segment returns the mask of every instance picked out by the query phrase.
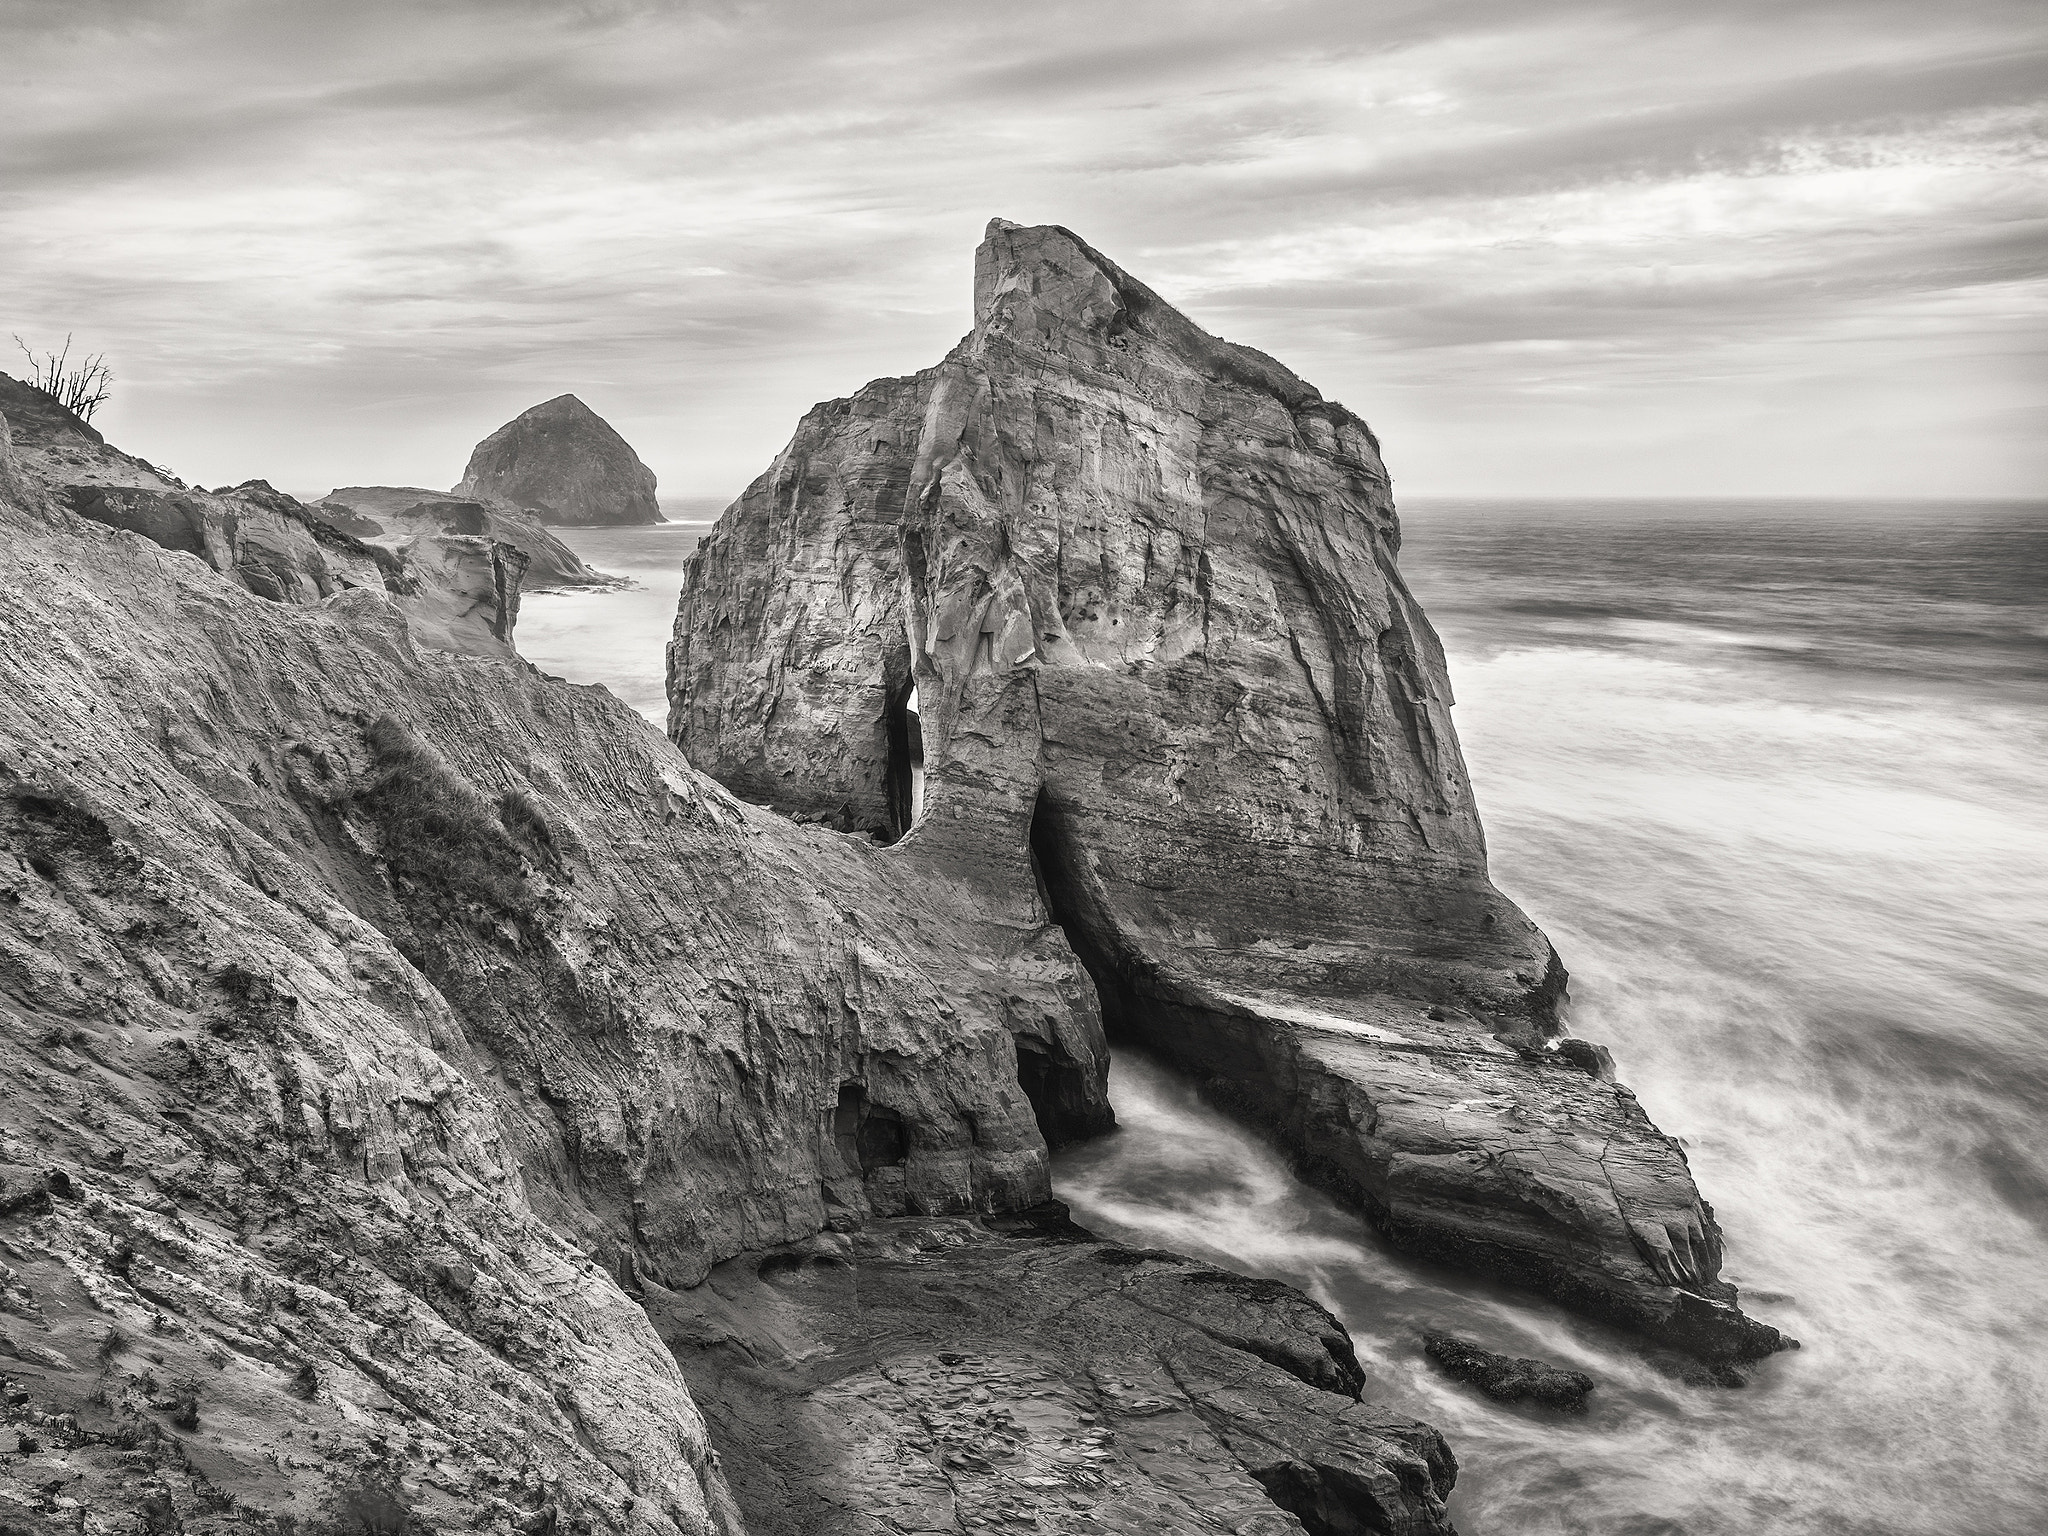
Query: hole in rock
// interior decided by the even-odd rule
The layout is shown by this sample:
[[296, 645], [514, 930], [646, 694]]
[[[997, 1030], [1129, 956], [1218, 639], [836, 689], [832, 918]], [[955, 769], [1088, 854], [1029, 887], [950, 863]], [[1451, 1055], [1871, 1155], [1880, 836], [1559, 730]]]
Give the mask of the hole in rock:
[[863, 1086], [849, 1082], [841, 1087], [834, 1125], [835, 1138], [844, 1166], [863, 1175], [878, 1168], [900, 1166], [907, 1161], [908, 1132], [898, 1112], [870, 1102]]
[[1033, 1108], [1039, 1128], [1049, 1148], [1056, 1148], [1111, 1128], [1103, 1120], [1103, 1111], [1091, 1093], [1087, 1073], [1058, 1047], [1031, 1036], [1017, 1036], [1016, 1041], [1019, 1080]]
[[[1040, 899], [1054, 923], [1060, 927], [1095, 984], [1107, 1033], [1119, 1031], [1126, 994], [1102, 937], [1110, 930], [1081, 888], [1074, 860], [1085, 856], [1065, 831], [1047, 794], [1040, 791], [1030, 829], [1031, 861]], [[1048, 1147], [1055, 1148], [1115, 1129], [1115, 1120], [1106, 1098], [1106, 1082], [1098, 1080], [1057, 1043], [1029, 1035], [1016, 1036], [1019, 1078]]]
[[918, 693], [915, 683], [907, 679], [900, 689], [892, 690], [886, 714], [888, 750], [887, 801], [890, 821], [889, 842], [901, 838], [915, 825], [923, 809], [924, 755]]
[[1395, 1529], [1362, 1480], [1337, 1468], [1290, 1462], [1251, 1471], [1274, 1504], [1295, 1516], [1312, 1536], [1377, 1536]]
[[1095, 984], [1105, 1029], [1112, 1041], [1142, 1039], [1143, 1031], [1136, 1027], [1131, 989], [1126, 979], [1130, 966], [1117, 928], [1090, 893], [1083, 868], [1088, 853], [1072, 835], [1064, 814], [1041, 789], [1034, 810], [1029, 833], [1033, 871], [1037, 879], [1040, 898]]

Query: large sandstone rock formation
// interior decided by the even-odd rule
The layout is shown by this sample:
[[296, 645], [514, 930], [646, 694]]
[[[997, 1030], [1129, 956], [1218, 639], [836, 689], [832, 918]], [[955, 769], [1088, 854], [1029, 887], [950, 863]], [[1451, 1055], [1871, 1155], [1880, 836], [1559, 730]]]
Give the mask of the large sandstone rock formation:
[[348, 486], [335, 489], [311, 505], [318, 516], [334, 526], [369, 543], [396, 550], [416, 538], [449, 535], [485, 538], [517, 548], [527, 559], [526, 590], [607, 585], [612, 579], [586, 565], [568, 546], [542, 526], [538, 517], [500, 498], [462, 498], [418, 487]]
[[619, 434], [573, 394], [564, 394], [527, 410], [478, 444], [454, 493], [459, 496], [499, 498], [533, 512], [545, 523], [572, 526], [646, 525], [663, 521], [656, 497], [656, 478]]
[[[849, 1347], [836, 1368], [802, 1328], [837, 1328], [833, 1302], [799, 1316], [768, 1304], [822, 1269], [777, 1254], [835, 1232], [906, 1311], [973, 1312], [894, 1275], [903, 1243], [961, 1248], [954, 1280], [987, 1304], [1006, 1365], [1073, 1315], [1160, 1346], [1125, 1373], [1148, 1383], [1172, 1360], [1175, 1422], [1208, 1437], [1184, 1456], [1169, 1443], [1111, 1469], [1078, 1415], [1146, 1417], [1144, 1404], [1107, 1405], [1081, 1354], [1047, 1346], [1036, 1366], [1058, 1390], [1026, 1484], [980, 1473], [977, 1497], [1034, 1498], [1067, 1478], [1088, 1499], [1200, 1478], [1259, 1532], [1301, 1532], [1294, 1510], [1370, 1510], [1380, 1529], [1439, 1532], [1451, 1467], [1432, 1431], [1354, 1402], [1341, 1330], [1288, 1294], [1214, 1292], [1170, 1326], [1146, 1308], [1189, 1284], [1173, 1265], [1064, 1258], [1040, 1281], [1047, 1238], [993, 1235], [978, 1214], [1034, 1209], [1049, 1195], [1041, 1115], [1101, 1116], [1105, 1057], [1094, 991], [1059, 932], [1027, 901], [996, 911], [939, 865], [737, 802], [608, 692], [541, 677], [502, 641], [454, 648], [413, 598], [369, 582], [278, 600], [245, 580], [232, 538], [214, 558], [77, 510], [62, 488], [115, 463], [101, 444], [15, 452], [0, 405], [0, 1519], [28, 1531], [570, 1532], [710, 1536], [787, 1529], [747, 1430], [756, 1411], [853, 1412], [861, 1434], [905, 1413], [898, 1483], [931, 1489], [976, 1421], [930, 1359], [889, 1358], [919, 1376], [871, 1415], [849, 1409], [883, 1356]], [[805, 1466], [805, 1494], [850, 1509], [873, 1493], [859, 1456]], [[662, 1333], [703, 1373], [722, 1427], [711, 1430]], [[951, 1439], [916, 1442], [922, 1391]], [[746, 1461], [736, 1490], [720, 1452]]]
[[670, 653], [671, 734], [695, 762], [749, 801], [895, 841], [909, 868], [942, 872], [993, 911], [1047, 910], [1088, 964], [1111, 1029], [1154, 1047], [1286, 1141], [1313, 1178], [1359, 1203], [1399, 1247], [1543, 1290], [1569, 1305], [1715, 1359], [1755, 1357], [1782, 1341], [1743, 1315], [1719, 1273], [1721, 1237], [1675, 1142], [1658, 1132], [1591, 1046], [1554, 1047], [1565, 974], [1544, 935], [1487, 881], [1483, 836], [1456, 740], [1443, 651], [1398, 571], [1399, 526], [1377, 442], [1364, 423], [1263, 354], [1216, 340], [1068, 231], [993, 223], [976, 259], [973, 330], [939, 366], [813, 408], [771, 468], [727, 512], [690, 562]]

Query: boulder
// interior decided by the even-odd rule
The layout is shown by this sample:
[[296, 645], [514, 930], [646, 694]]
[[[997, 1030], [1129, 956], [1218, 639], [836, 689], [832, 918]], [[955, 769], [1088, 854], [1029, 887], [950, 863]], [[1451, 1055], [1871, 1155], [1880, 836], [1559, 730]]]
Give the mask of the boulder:
[[1529, 1402], [1570, 1411], [1584, 1411], [1585, 1399], [1595, 1387], [1594, 1379], [1585, 1373], [1557, 1367], [1527, 1357], [1508, 1357], [1445, 1334], [1433, 1333], [1425, 1337], [1425, 1354], [1436, 1366], [1453, 1379], [1473, 1385], [1489, 1397], [1501, 1402]]
[[536, 514], [543, 523], [570, 526], [610, 526], [652, 524], [664, 521], [657, 501], [655, 476], [614, 429], [573, 394], [564, 394], [527, 410], [476, 445], [455, 495], [498, 498]]

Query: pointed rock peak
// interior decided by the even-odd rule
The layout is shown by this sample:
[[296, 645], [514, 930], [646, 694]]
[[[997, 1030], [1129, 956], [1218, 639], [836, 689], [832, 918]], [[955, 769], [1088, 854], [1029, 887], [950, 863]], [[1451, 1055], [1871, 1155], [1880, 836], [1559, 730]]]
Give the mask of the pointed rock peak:
[[1196, 371], [1271, 395], [1294, 411], [1312, 408], [1345, 418], [1363, 430], [1363, 424], [1267, 354], [1213, 336], [1066, 227], [1054, 225], [1024, 226], [992, 219], [976, 255], [975, 338], [984, 346], [1000, 340], [1065, 353], [1069, 361], [1108, 367], [1111, 374], [1125, 371], [1115, 359], [1141, 340], [1163, 350]]
[[528, 409], [522, 413], [522, 419], [543, 416], [574, 417], [586, 418], [602, 422], [601, 418], [574, 393], [565, 393]]
[[1126, 305], [1122, 289], [1127, 276], [1065, 228], [1056, 225], [1022, 226], [1003, 219], [992, 219], [977, 253], [975, 296], [976, 328], [985, 331], [1017, 319], [1021, 309], [1041, 313], [1045, 318], [1097, 332], [1107, 329]]
[[629, 445], [606, 421], [572, 393], [564, 393], [523, 412], [477, 445], [454, 495], [478, 498], [496, 497], [537, 514], [544, 523], [574, 526], [636, 525], [663, 522], [656, 497], [654, 476]]

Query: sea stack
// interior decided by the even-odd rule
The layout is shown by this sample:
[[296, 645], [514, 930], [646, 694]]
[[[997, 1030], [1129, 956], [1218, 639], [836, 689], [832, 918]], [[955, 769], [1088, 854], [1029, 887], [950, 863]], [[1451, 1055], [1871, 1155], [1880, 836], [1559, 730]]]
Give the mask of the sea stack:
[[605, 421], [573, 394], [564, 394], [527, 410], [478, 444], [453, 494], [466, 497], [498, 498], [536, 514], [544, 524], [584, 527], [642, 525], [664, 522], [657, 500], [655, 475], [640, 460], [630, 445]]
[[[1443, 649], [1397, 569], [1400, 534], [1388, 475], [1368, 425], [1265, 354], [1212, 337], [1067, 229], [995, 221], [976, 255], [973, 329], [938, 366], [814, 407], [770, 469], [730, 508], [690, 561], [670, 654], [671, 735], [694, 762], [746, 799], [891, 842], [909, 880], [957, 890], [994, 912], [1042, 904], [1092, 976], [1109, 1036], [1147, 1045], [1287, 1146], [1310, 1177], [1355, 1204], [1405, 1251], [1510, 1281], [1710, 1360], [1751, 1359], [1786, 1342], [1742, 1313], [1719, 1273], [1722, 1239], [1677, 1143], [1654, 1127], [1629, 1090], [1557, 1047], [1566, 974], [1545, 935], [1488, 881], [1482, 830], [1456, 740]], [[912, 742], [922, 737], [922, 796], [911, 793]]]

